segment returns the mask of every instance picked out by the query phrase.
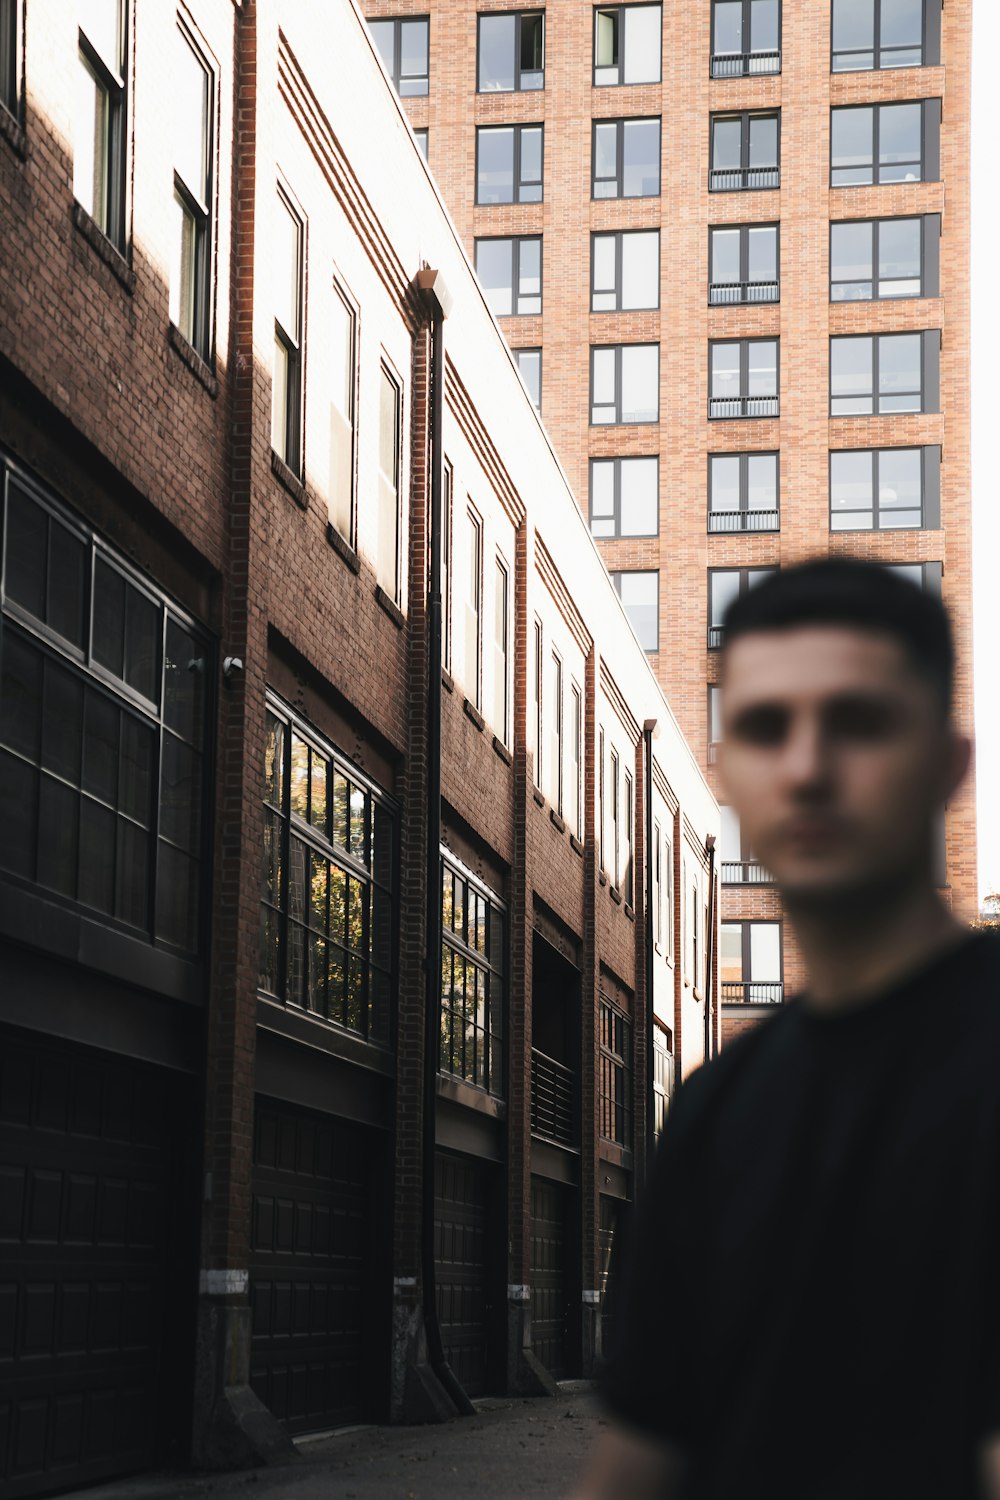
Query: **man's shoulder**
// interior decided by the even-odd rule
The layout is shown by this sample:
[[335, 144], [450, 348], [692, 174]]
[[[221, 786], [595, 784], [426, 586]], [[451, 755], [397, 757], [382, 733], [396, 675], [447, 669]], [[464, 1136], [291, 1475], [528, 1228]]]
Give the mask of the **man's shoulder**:
[[737, 1080], [752, 1072], [778, 1065], [793, 1028], [798, 1001], [796, 997], [773, 1009], [757, 1023], [728, 1041], [716, 1056], [700, 1065], [687, 1075], [678, 1091], [677, 1100], [684, 1099], [684, 1114], [689, 1120], [711, 1110], [716, 1102], [728, 1094]]

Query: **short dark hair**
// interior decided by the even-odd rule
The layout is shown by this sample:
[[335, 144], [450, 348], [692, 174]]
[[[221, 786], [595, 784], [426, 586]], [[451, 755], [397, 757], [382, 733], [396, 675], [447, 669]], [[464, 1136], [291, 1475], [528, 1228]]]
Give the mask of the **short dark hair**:
[[954, 671], [954, 647], [949, 617], [940, 599], [899, 574], [877, 563], [850, 559], [822, 558], [778, 570], [734, 599], [723, 616], [725, 646], [747, 634], [813, 625], [839, 625], [888, 634], [903, 646], [912, 664], [934, 687], [945, 715], [950, 711]]

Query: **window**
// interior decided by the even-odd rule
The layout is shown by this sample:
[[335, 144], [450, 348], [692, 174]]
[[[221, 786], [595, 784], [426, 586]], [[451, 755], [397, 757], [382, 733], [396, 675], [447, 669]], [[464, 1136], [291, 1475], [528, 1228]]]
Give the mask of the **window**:
[[830, 298], [831, 302], [914, 297], [937, 297], [939, 293], [940, 214], [920, 217], [838, 222], [830, 225]]
[[714, 0], [712, 11], [712, 46], [711, 77], [717, 78], [776, 73], [780, 71], [780, 0]]
[[539, 125], [519, 125], [515, 126], [483, 127], [477, 128], [477, 181], [476, 202], [480, 204], [541, 202], [543, 175], [543, 127]]
[[762, 582], [778, 569], [771, 567], [751, 567], [753, 568], [710, 569], [708, 577], [709, 582], [708, 595], [709, 600], [708, 649], [719, 649], [724, 643], [724, 622], [726, 611], [731, 604], [756, 584]]
[[591, 351], [591, 425], [653, 423], [659, 421], [659, 346], [655, 344], [592, 346]]
[[464, 677], [467, 694], [478, 710], [482, 707], [481, 643], [482, 639], [482, 521], [471, 507], [467, 510], [465, 598]]
[[544, 88], [544, 11], [478, 15], [478, 92], [538, 90]]
[[540, 348], [521, 348], [513, 351], [518, 370], [536, 410], [540, 412], [541, 404], [541, 370], [542, 352]]
[[831, 187], [841, 186], [936, 181], [940, 177], [939, 149], [941, 100], [933, 100], [833, 108], [831, 112]]
[[540, 789], [542, 785], [543, 757], [543, 722], [542, 711], [543, 673], [543, 635], [541, 622], [536, 618], [534, 625], [534, 650], [533, 657], [534, 679], [534, 737], [535, 783]]
[[696, 883], [691, 885], [688, 909], [688, 974], [692, 987], [698, 992], [702, 989], [702, 976], [700, 966], [699, 915], [699, 889]]
[[368, 26], [386, 68], [399, 94], [404, 97], [428, 95], [429, 21], [427, 17], [407, 17], [403, 18], [369, 20]]
[[711, 342], [710, 347], [710, 379], [709, 418], [776, 417], [779, 412], [778, 341], [773, 339], [743, 339]]
[[607, 867], [606, 856], [607, 839], [606, 830], [605, 764], [605, 744], [604, 729], [600, 726], [599, 731], [598, 762], [598, 807], [600, 872], [604, 873]]
[[508, 739], [509, 670], [508, 666], [509, 616], [509, 572], [503, 561], [498, 557], [496, 561], [494, 595], [493, 728], [499, 739], [506, 744]]
[[446, 461], [444, 465], [442, 502], [441, 542], [442, 642], [442, 660], [444, 668], [450, 672], [452, 663], [452, 611], [451, 588], [452, 523], [453, 470], [451, 464]]
[[426, 162], [428, 159], [428, 129], [426, 127], [414, 129], [414, 135], [418, 148]]
[[711, 162], [709, 186], [711, 191], [755, 190], [776, 188], [780, 186], [779, 128], [779, 113], [743, 113], [711, 116]]
[[76, 200], [121, 253], [125, 249], [126, 107], [126, 39], [125, 8], [121, 0], [91, 0], [82, 11], [85, 23], [80, 27], [73, 144], [74, 160], [73, 186]]
[[443, 857], [443, 923], [440, 1069], [492, 1094], [501, 1096], [503, 1088], [502, 1049], [503, 1045], [505, 914], [498, 898], [448, 859]]
[[602, 993], [599, 1000], [599, 1132], [602, 1137], [629, 1149], [632, 1142], [632, 1026], [630, 1017]]
[[563, 810], [563, 664], [559, 652], [552, 650], [549, 660], [549, 684], [546, 696], [548, 735], [548, 754], [546, 760], [547, 776], [546, 794], [551, 805], [560, 816]]
[[615, 572], [610, 575], [625, 612], [644, 650], [648, 653], [656, 653], [659, 648], [659, 616], [658, 607], [659, 585], [659, 572], [654, 571], [639, 571]]
[[668, 958], [672, 958], [674, 953], [674, 884], [673, 843], [669, 831], [664, 838], [664, 853], [665, 921], [664, 930], [665, 950]]
[[274, 256], [274, 273], [275, 343], [272, 388], [272, 448], [279, 458], [296, 474], [301, 468], [302, 303], [303, 271], [303, 224], [283, 192], [278, 188]]
[[572, 715], [570, 731], [571, 776], [570, 787], [571, 805], [570, 810], [571, 830], [579, 840], [583, 839], [583, 791], [582, 768], [583, 744], [583, 700], [581, 691], [577, 683], [571, 683], [571, 711]]
[[592, 234], [591, 239], [591, 312], [657, 309], [660, 304], [660, 241], [659, 230]]
[[720, 806], [721, 828], [720, 847], [721, 877], [722, 883], [731, 885], [770, 884], [772, 877], [758, 860], [742, 833], [738, 815], [732, 807]]
[[674, 1091], [674, 1058], [671, 1047], [669, 1034], [657, 1017], [654, 1017], [654, 1082], [654, 1134], [658, 1139], [665, 1125], [668, 1110]]
[[659, 83], [661, 76], [661, 5], [635, 5], [599, 7], [594, 12], [594, 85], [599, 86], [638, 83]]
[[624, 823], [621, 854], [621, 870], [619, 885], [626, 905], [634, 908], [634, 783], [632, 774], [626, 770], [624, 774]]
[[654, 819], [653, 830], [653, 881], [652, 904], [654, 935], [654, 945], [658, 951], [662, 950], [663, 936], [663, 923], [662, 834], [659, 821]]
[[830, 531], [934, 528], [940, 526], [940, 447], [834, 451], [830, 455]]
[[260, 989], [291, 1006], [380, 1043], [389, 1043], [396, 972], [398, 810], [396, 804], [281, 700], [269, 694], [266, 731]]
[[175, 35], [177, 62], [173, 79], [175, 135], [175, 161], [173, 207], [174, 221], [170, 275], [170, 319], [204, 360], [210, 359], [212, 263], [213, 151], [212, 133], [214, 78], [185, 28], [179, 26]]
[[709, 499], [708, 529], [710, 533], [731, 532], [773, 531], [779, 530], [779, 502], [778, 453], [730, 453], [709, 455]]
[[396, 379], [384, 363], [380, 378], [379, 432], [378, 525], [377, 537], [376, 570], [379, 582], [398, 604], [401, 595], [399, 556], [401, 441], [401, 391]]
[[708, 706], [709, 733], [708, 760], [710, 764], [716, 761], [716, 749], [722, 738], [721, 700], [719, 685], [711, 684], [708, 690], [709, 697]]
[[338, 283], [334, 281], [332, 300], [331, 356], [332, 376], [330, 411], [330, 462], [328, 516], [330, 523], [341, 536], [353, 544], [354, 452], [357, 320], [354, 307]]
[[659, 459], [652, 457], [590, 459], [590, 521], [592, 533], [597, 537], [653, 536], [659, 533]]
[[924, 13], [925, 0], [832, 0], [832, 68], [834, 72], [934, 65], [940, 62], [941, 0], [926, 0], [926, 17]]
[[720, 974], [723, 1004], [775, 1004], [783, 1001], [783, 978], [780, 923], [772, 921], [722, 922], [720, 932]]
[[723, 226], [710, 229], [709, 274], [709, 301], [711, 305], [751, 304], [775, 302], [779, 300], [778, 225]]
[[602, 120], [593, 122], [592, 163], [592, 195], [594, 199], [658, 196], [660, 192], [660, 119]]
[[885, 564], [888, 571], [911, 582], [915, 586], [941, 599], [942, 583], [943, 565], [939, 562], [924, 562], [926, 563]]
[[612, 883], [614, 889], [619, 890], [620, 872], [620, 759], [617, 751], [612, 747], [610, 751], [610, 783], [609, 792], [611, 828], [609, 840], [609, 849]]
[[933, 412], [939, 409], [939, 367], [940, 331], [931, 332], [837, 337], [831, 339], [830, 416], [875, 415], [910, 412]]
[[478, 239], [475, 243], [475, 258], [476, 270], [490, 307], [496, 316], [539, 314], [542, 309], [542, 238], [537, 236], [527, 237]]
[[0, 0], [0, 103], [16, 120], [19, 116], [19, 67], [18, 44], [18, 20], [19, 0]]
[[203, 876], [208, 805], [205, 765], [208, 687], [214, 670], [209, 644], [194, 623], [89, 530], [12, 466], [0, 469], [0, 503], [5, 508], [0, 678], [0, 870], [36, 888], [48, 900], [111, 927], [149, 943], [192, 955], [202, 949]]

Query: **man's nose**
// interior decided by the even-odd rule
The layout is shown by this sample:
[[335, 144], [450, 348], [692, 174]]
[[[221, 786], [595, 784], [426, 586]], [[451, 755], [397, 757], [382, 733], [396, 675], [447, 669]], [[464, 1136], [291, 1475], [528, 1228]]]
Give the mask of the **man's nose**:
[[811, 787], [826, 783], [829, 777], [829, 761], [828, 748], [821, 724], [810, 716], [803, 716], [795, 719], [789, 729], [782, 758], [782, 766], [789, 784], [794, 787]]

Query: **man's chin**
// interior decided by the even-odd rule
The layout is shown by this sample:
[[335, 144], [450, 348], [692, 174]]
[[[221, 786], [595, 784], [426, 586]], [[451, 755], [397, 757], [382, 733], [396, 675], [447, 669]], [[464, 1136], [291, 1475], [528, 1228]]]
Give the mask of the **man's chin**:
[[802, 915], [865, 912], [891, 905], [902, 888], [911, 884], [908, 875], [898, 874], [894, 876], [884, 871], [832, 870], [807, 872], [793, 869], [771, 871], [784, 906], [789, 913]]

